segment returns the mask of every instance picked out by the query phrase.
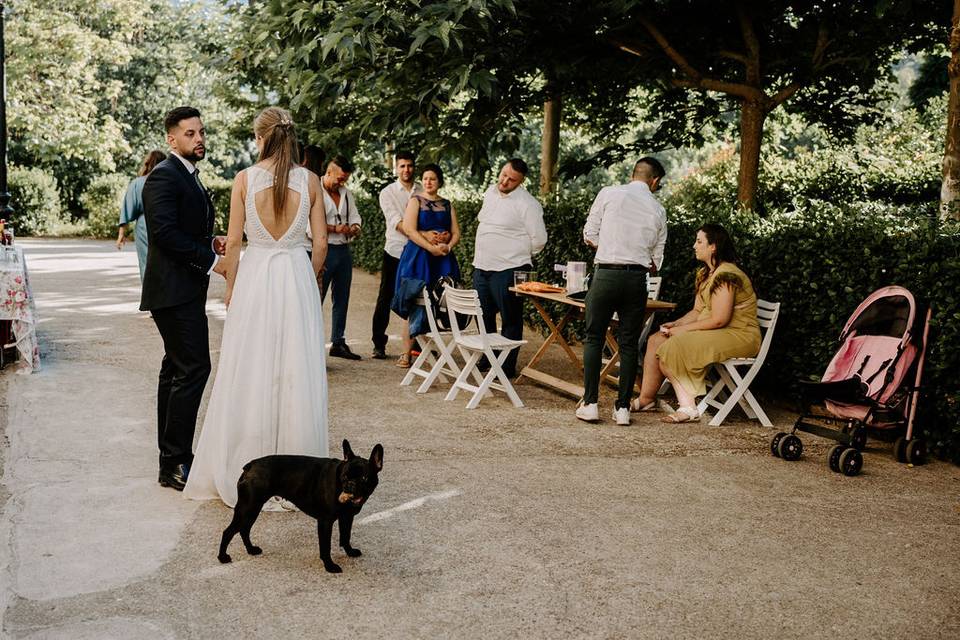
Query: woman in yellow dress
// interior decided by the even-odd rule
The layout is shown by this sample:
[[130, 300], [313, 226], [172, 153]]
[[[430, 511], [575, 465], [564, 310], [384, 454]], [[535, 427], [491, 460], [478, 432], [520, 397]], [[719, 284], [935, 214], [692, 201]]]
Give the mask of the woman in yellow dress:
[[643, 364], [640, 395], [631, 402], [632, 411], [651, 411], [656, 409], [656, 394], [665, 377], [671, 381], [680, 406], [677, 411], [663, 417], [662, 421], [672, 423], [690, 422], [699, 419], [696, 398], [705, 394], [705, 374], [709, 365], [729, 358], [757, 356], [761, 340], [757, 316], [757, 298], [749, 278], [737, 265], [737, 256], [731, 237], [721, 225], [705, 224], [697, 232], [694, 247], [696, 258], [706, 265], [698, 270], [695, 289], [696, 293], [694, 308], [678, 320], [661, 324], [660, 331], [649, 337]]

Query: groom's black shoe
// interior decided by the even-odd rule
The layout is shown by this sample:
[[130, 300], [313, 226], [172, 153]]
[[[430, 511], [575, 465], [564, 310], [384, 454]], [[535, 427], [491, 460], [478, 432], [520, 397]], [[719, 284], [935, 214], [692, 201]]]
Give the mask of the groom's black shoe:
[[338, 357], [353, 360], [360, 360], [361, 356], [352, 352], [346, 344], [335, 344], [330, 347], [329, 355], [332, 357]]
[[173, 488], [178, 491], [182, 491], [186, 483], [189, 471], [189, 464], [179, 464], [167, 467], [161, 467], [159, 472], [158, 481], [161, 486]]

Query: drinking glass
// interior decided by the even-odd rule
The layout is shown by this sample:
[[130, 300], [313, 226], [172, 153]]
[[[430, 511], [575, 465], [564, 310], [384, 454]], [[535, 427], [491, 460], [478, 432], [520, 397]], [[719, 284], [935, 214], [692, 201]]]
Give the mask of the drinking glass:
[[530, 281], [532, 273], [528, 271], [515, 270], [513, 273], [513, 277], [514, 287], [516, 287], [523, 283]]

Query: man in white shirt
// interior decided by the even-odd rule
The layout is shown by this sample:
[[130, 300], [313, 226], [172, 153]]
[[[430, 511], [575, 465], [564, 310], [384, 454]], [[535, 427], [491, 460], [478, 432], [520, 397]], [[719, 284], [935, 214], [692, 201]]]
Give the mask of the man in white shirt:
[[[475, 245], [473, 284], [479, 295], [483, 311], [484, 324], [490, 331], [496, 327], [496, 313], [501, 315], [501, 335], [511, 339], [521, 339], [523, 330], [522, 299], [508, 290], [513, 284], [513, 271], [532, 269], [532, 257], [543, 249], [548, 238], [543, 219], [543, 210], [539, 202], [522, 187], [528, 171], [527, 164], [518, 157], [508, 161], [501, 169], [497, 183], [487, 190], [478, 218]], [[504, 373], [509, 377], [515, 377], [518, 350], [513, 350], [503, 364]]]
[[629, 407], [638, 363], [638, 339], [643, 326], [647, 296], [646, 274], [655, 275], [662, 263], [667, 233], [666, 213], [663, 207], [652, 194], [660, 188], [665, 171], [660, 162], [651, 157], [645, 157], [636, 162], [630, 183], [602, 188], [591, 207], [583, 232], [584, 242], [597, 250], [594, 262], [594, 272], [585, 302], [584, 395], [575, 417], [588, 422], [597, 422], [599, 418], [598, 400], [602, 351], [607, 330], [614, 312], [619, 315], [619, 332], [618, 339], [620, 360], [619, 393], [612, 416], [618, 425], [630, 425]]
[[349, 244], [361, 231], [361, 220], [353, 194], [344, 186], [354, 169], [352, 162], [342, 155], [336, 155], [331, 159], [321, 180], [328, 235], [328, 250], [322, 282], [321, 296], [324, 301], [328, 290], [332, 285], [332, 323], [330, 356], [356, 360], [362, 359], [350, 350], [344, 337], [352, 277], [353, 262]]
[[387, 359], [386, 349], [387, 339], [386, 331], [390, 318], [390, 307], [396, 284], [396, 274], [400, 256], [407, 241], [407, 237], [402, 230], [402, 224], [405, 208], [411, 196], [420, 192], [422, 188], [414, 180], [415, 157], [411, 152], [402, 151], [395, 154], [395, 173], [398, 179], [380, 191], [379, 201], [385, 220], [385, 243], [382, 260], [380, 285], [372, 322], [373, 359]]

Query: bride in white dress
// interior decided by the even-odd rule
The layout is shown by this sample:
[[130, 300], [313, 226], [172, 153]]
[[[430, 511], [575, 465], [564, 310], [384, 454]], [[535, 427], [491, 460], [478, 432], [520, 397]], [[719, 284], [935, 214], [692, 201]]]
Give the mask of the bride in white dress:
[[[272, 106], [259, 113], [253, 124], [260, 155], [258, 163], [238, 174], [233, 185], [226, 250], [227, 312], [223, 333], [219, 365], [184, 496], [191, 499], [220, 499], [231, 508], [236, 505], [238, 479], [246, 462], [269, 454], [296, 454], [328, 457], [327, 392], [323, 323], [318, 283], [327, 252], [325, 215], [318, 176], [295, 164], [297, 157], [296, 137], [289, 112]], [[243, 233], [249, 241], [241, 261], [240, 252]], [[306, 250], [312, 246], [312, 264]], [[308, 224], [313, 242], [307, 236]]]

